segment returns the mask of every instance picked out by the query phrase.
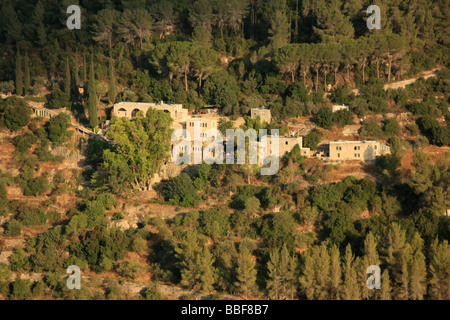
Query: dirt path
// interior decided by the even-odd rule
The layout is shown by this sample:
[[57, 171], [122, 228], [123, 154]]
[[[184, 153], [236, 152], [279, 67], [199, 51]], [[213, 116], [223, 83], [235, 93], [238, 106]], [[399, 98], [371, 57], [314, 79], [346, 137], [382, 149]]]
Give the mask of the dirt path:
[[441, 69], [440, 67], [431, 70], [425, 71], [419, 74], [413, 78], [392, 83], [385, 84], [384, 86], [384, 90], [391, 89], [405, 88], [406, 86], [411, 84], [415, 82], [418, 79], [422, 77], [425, 79], [436, 76], [436, 72], [440, 70]]

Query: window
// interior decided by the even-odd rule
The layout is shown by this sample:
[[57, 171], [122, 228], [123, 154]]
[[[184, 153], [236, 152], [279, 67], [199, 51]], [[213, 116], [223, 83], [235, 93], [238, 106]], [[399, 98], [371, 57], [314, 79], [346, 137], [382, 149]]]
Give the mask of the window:
[[339, 147], [336, 147], [336, 150], [339, 150]]
[[377, 150], [377, 146], [375, 144], [374, 149]]
[[354, 150], [357, 150], [357, 147], [355, 145]]
[[340, 153], [337, 154], [338, 158], [340, 158]]
[[286, 140], [285, 145], [288, 145], [288, 141], [287, 142]]
[[357, 156], [356, 152], [354, 155], [355, 159]]
[[342, 150], [342, 147], [339, 147], [339, 150]]

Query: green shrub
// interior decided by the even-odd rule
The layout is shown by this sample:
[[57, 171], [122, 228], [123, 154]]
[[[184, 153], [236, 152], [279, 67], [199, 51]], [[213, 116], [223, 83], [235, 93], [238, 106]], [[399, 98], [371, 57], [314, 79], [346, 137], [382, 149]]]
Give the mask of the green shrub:
[[388, 119], [384, 122], [383, 129], [384, 133], [389, 136], [392, 136], [400, 134], [401, 128], [397, 120], [393, 119]]
[[303, 146], [312, 150], [316, 150], [319, 143], [323, 135], [321, 131], [315, 128], [314, 128], [306, 135], [303, 142]]
[[13, 220], [10, 221], [6, 223], [5, 232], [5, 236], [10, 237], [15, 237], [20, 235], [21, 233], [22, 224], [18, 221], [13, 219]]

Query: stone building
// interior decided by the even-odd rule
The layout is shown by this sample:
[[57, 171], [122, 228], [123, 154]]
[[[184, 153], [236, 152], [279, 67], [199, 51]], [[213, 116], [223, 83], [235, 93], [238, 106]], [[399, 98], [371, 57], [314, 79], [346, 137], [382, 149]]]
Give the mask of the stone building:
[[349, 106], [347, 106], [343, 104], [341, 105], [332, 105], [332, 111], [333, 113], [341, 110], [349, 110]]
[[257, 119], [255, 118], [259, 117], [262, 123], [267, 122], [269, 125], [271, 122], [271, 113], [270, 109], [258, 108], [252, 108], [251, 111], [251, 118], [253, 119]]
[[130, 119], [136, 116], [140, 111], [145, 115], [149, 108], [151, 108], [169, 113], [174, 120], [174, 122], [186, 122], [188, 115], [188, 110], [183, 108], [182, 104], [166, 104], [162, 101], [159, 103], [148, 103], [126, 102], [121, 102], [114, 105], [112, 115], [119, 117], [125, 117]]
[[329, 149], [328, 156], [329, 160], [335, 161], [356, 160], [361, 160], [366, 161], [375, 160], [377, 156], [385, 154], [390, 152], [389, 146], [383, 144], [377, 141], [334, 141], [329, 143]]

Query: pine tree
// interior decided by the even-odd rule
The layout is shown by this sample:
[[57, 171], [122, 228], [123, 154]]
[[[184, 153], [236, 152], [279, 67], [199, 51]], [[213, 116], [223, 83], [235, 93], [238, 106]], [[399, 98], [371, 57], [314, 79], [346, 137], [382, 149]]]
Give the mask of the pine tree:
[[409, 244], [406, 244], [404, 249], [401, 254], [401, 271], [400, 280], [396, 288], [397, 289], [395, 293], [396, 298], [398, 299], [402, 299], [407, 300], [409, 297], [409, 267], [411, 263], [411, 248]]
[[305, 294], [307, 299], [311, 300], [315, 299], [315, 287], [314, 283], [315, 273], [315, 267], [313, 255], [313, 251], [315, 248], [314, 246], [305, 253], [304, 264], [302, 274], [299, 278], [299, 281], [301, 285], [302, 290]]
[[16, 83], [16, 93], [18, 96], [22, 96], [23, 94], [23, 79], [22, 62], [22, 58], [19, 51], [17, 51], [16, 62], [15, 79], [16, 77], [15, 85]]
[[422, 300], [426, 292], [427, 285], [426, 282], [427, 271], [426, 268], [425, 257], [423, 253], [423, 240], [418, 233], [416, 233], [411, 244], [412, 254], [412, 259], [410, 264], [409, 273], [409, 288], [410, 292], [409, 293], [410, 299]]
[[95, 75], [94, 71], [93, 54], [91, 58], [90, 64], [88, 88], [88, 105], [89, 119], [91, 127], [94, 129], [97, 127], [98, 123], [97, 97], [96, 90]]
[[274, 53], [280, 48], [286, 45], [290, 42], [291, 35], [290, 34], [290, 25], [287, 12], [288, 9], [285, 1], [281, 2], [277, 3], [277, 7], [275, 11], [271, 17], [270, 21], [269, 38], [271, 48]]
[[267, 282], [268, 295], [270, 299], [278, 300], [279, 299], [282, 283], [282, 276], [280, 273], [280, 255], [278, 249], [274, 248], [269, 256], [269, 260], [267, 266], [269, 279]]
[[197, 281], [195, 285], [195, 289], [201, 290], [205, 292], [211, 292], [213, 289], [213, 285], [215, 282], [215, 268], [213, 267], [214, 259], [211, 254], [209, 250], [205, 247], [204, 247], [201, 253], [197, 254], [196, 261], [197, 268], [198, 268], [196, 277]]
[[364, 253], [367, 258], [367, 261], [369, 265], [378, 265], [380, 264], [379, 257], [377, 250], [377, 243], [375, 238], [371, 232], [369, 232], [364, 242]]
[[357, 278], [357, 283], [359, 288], [360, 298], [360, 299], [365, 300], [369, 299], [370, 294], [369, 291], [370, 291], [367, 286], [367, 279], [369, 275], [367, 273], [367, 269], [368, 265], [366, 257], [357, 257], [355, 260], [354, 264]]
[[289, 252], [285, 244], [284, 244], [281, 251], [280, 262], [280, 270], [283, 277], [282, 296], [286, 299], [293, 299], [295, 294], [297, 290], [297, 275], [296, 277], [297, 261], [295, 255], [290, 256]]
[[24, 87], [25, 85], [24, 91], [24, 95], [28, 95], [29, 93], [30, 88], [31, 84], [31, 78], [29, 62], [28, 54], [26, 54], [24, 60], [24, 65], [25, 63], [24, 70]]
[[115, 68], [114, 64], [116, 63], [114, 61], [111, 57], [110, 59], [109, 77], [108, 92], [108, 98], [111, 103], [114, 103], [117, 95], [117, 92], [115, 82]]
[[[377, 243], [375, 238], [371, 232], [369, 233], [364, 241], [364, 249], [363, 266], [361, 272], [366, 272], [368, 267], [372, 265], [380, 266], [379, 256], [377, 250]], [[368, 289], [365, 283], [365, 287], [361, 291], [366, 298], [370, 299], [374, 298], [375, 294], [376, 294], [376, 290], [368, 290]], [[367, 279], [367, 274], [365, 276]]]
[[277, 300], [284, 299], [293, 299], [297, 286], [297, 278], [295, 274], [297, 265], [295, 256], [291, 257], [285, 244], [280, 252], [275, 247], [270, 254], [270, 259], [268, 262], [267, 266], [269, 273], [269, 279], [267, 282], [267, 286], [269, 298]]
[[437, 238], [432, 245], [431, 252], [431, 257], [430, 261], [429, 270], [431, 275], [430, 284], [430, 298], [438, 300], [446, 300], [450, 299], [450, 247], [448, 241], [446, 240], [439, 244], [438, 243]]
[[387, 230], [387, 235], [383, 238], [382, 255], [382, 259], [388, 268], [393, 281], [394, 287], [398, 287], [397, 285], [401, 283], [401, 279], [403, 268], [402, 263], [402, 259], [403, 251], [405, 250], [406, 236], [405, 232], [397, 223], [393, 223]]
[[322, 244], [323, 245], [313, 247], [306, 252], [303, 274], [299, 279], [302, 289], [306, 295], [307, 299], [312, 300], [323, 300], [329, 298], [330, 270], [330, 257], [326, 245]]
[[255, 263], [252, 258], [251, 254], [245, 246], [241, 251], [239, 256], [237, 260], [237, 280], [238, 280], [235, 284], [237, 291], [243, 294], [246, 299], [247, 295], [254, 292], [256, 289], [256, 279], [257, 271], [255, 268]]
[[199, 250], [197, 242], [197, 234], [194, 232], [188, 232], [185, 240], [184, 239], [179, 247], [175, 249], [176, 255], [179, 261], [177, 266], [180, 268], [181, 276], [181, 284], [191, 290], [194, 288], [197, 282], [198, 267], [196, 259]]
[[379, 295], [379, 299], [382, 300], [391, 300], [391, 290], [392, 292], [389, 275], [389, 271], [388, 270], [384, 270], [382, 273], [381, 278], [381, 287]]
[[359, 290], [357, 282], [356, 272], [354, 266], [354, 260], [355, 258], [352, 252], [350, 244], [348, 244], [345, 253], [342, 266], [344, 278], [340, 297], [344, 300], [355, 300], [359, 299]]
[[334, 244], [330, 249], [330, 299], [336, 300], [339, 299], [341, 283], [341, 276], [342, 278], [341, 267], [340, 256], [338, 247]]

